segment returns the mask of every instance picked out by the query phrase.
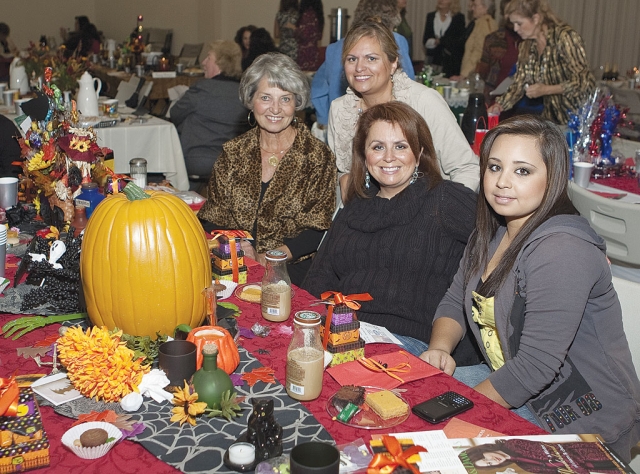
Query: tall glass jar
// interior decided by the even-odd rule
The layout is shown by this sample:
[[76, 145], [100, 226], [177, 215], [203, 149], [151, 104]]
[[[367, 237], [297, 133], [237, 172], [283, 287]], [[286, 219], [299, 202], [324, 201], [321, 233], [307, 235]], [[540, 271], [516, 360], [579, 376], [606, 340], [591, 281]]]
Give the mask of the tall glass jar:
[[263, 317], [269, 321], [280, 322], [287, 320], [290, 314], [291, 308], [291, 282], [287, 270], [286, 264], [287, 254], [280, 250], [271, 250], [266, 253], [266, 269], [262, 280], [261, 307]]
[[285, 387], [289, 396], [295, 399], [303, 401], [313, 400], [320, 395], [322, 388], [324, 365], [324, 352], [320, 336], [320, 315], [312, 311], [299, 311], [294, 318], [294, 333], [287, 352], [286, 379]]

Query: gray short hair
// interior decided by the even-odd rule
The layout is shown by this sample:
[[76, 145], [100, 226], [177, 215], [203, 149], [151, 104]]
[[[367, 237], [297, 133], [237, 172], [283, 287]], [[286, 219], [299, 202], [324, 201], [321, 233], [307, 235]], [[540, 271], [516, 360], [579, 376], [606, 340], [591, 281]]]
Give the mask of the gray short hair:
[[248, 69], [243, 74], [240, 82], [239, 97], [244, 106], [251, 110], [253, 99], [259, 83], [263, 77], [267, 77], [269, 85], [294, 94], [295, 98], [296, 111], [302, 110], [308, 106], [310, 97], [310, 87], [308, 78], [291, 58], [281, 53], [267, 53], [257, 57]]

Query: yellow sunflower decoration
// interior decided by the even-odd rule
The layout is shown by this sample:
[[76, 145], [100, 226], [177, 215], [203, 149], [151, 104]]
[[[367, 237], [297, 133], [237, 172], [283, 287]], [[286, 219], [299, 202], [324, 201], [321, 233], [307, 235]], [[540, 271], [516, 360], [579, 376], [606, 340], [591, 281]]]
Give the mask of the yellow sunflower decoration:
[[65, 334], [58, 339], [57, 348], [60, 359], [67, 369], [69, 378], [77, 390], [87, 397], [110, 402], [120, 401], [124, 396], [134, 391], [138, 393], [138, 387], [144, 374], [150, 370], [149, 365], [143, 365], [143, 358], [134, 359], [134, 352], [126, 347], [125, 342], [121, 341], [122, 330], [111, 334], [106, 327], [94, 327], [84, 332], [78, 327], [72, 327], [67, 330]]
[[191, 393], [189, 386], [185, 380], [184, 388], [175, 392], [172, 403], [177, 406], [172, 409], [173, 415], [169, 421], [174, 422], [179, 421], [180, 425], [186, 422], [194, 426], [196, 425], [196, 416], [204, 413], [207, 406], [207, 402], [197, 402], [198, 398], [198, 394], [195, 392]]

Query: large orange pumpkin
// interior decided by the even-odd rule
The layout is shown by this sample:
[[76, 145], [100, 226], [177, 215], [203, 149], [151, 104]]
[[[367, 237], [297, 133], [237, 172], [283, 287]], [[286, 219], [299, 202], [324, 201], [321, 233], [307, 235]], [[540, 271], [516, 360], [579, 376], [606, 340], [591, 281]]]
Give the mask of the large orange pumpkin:
[[211, 285], [211, 269], [209, 252], [203, 228], [188, 205], [173, 195], [161, 192], [151, 192], [147, 199], [139, 188], [128, 188], [125, 192], [108, 197], [96, 207], [85, 229], [80, 260], [82, 284], [89, 317], [94, 325], [121, 328], [126, 334], [155, 337], [157, 333], [171, 335], [178, 324], [186, 324], [197, 328], [206, 316], [206, 302], [201, 290]]

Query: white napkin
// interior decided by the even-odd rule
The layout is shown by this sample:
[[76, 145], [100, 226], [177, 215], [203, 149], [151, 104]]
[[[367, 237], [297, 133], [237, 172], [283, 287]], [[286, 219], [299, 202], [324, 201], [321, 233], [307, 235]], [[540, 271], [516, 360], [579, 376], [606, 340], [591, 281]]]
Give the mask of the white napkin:
[[141, 382], [138, 387], [141, 394], [145, 396], [153, 398], [157, 402], [162, 402], [163, 400], [170, 401], [173, 399], [173, 394], [163, 389], [171, 383], [162, 369], [154, 369], [144, 375]]

